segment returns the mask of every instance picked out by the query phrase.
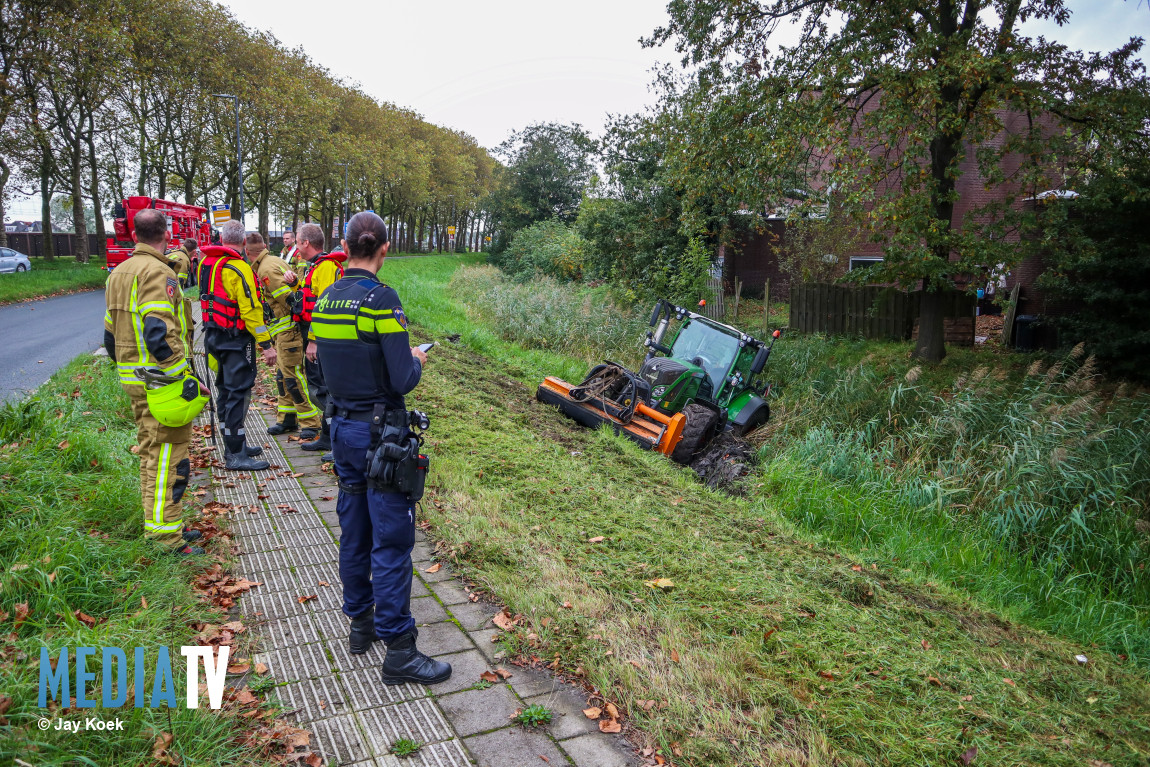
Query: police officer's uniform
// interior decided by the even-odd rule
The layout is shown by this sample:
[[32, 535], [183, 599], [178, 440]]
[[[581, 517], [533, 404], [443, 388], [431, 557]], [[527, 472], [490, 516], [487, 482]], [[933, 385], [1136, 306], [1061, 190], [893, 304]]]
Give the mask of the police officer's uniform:
[[273, 319], [268, 328], [277, 349], [277, 421], [280, 429], [273, 428], [272, 433], [281, 433], [294, 429], [296, 425], [318, 434], [321, 422], [320, 410], [310, 401], [304, 366], [304, 353], [303, 338], [297, 324], [293, 319], [289, 300], [293, 293], [294, 284], [288, 285], [283, 275], [289, 270], [288, 264], [265, 249], [250, 264], [260, 283], [265, 301], [272, 309]]
[[[250, 267], [238, 253], [225, 246], [208, 246], [203, 249], [205, 257], [200, 265], [201, 315], [206, 351], [215, 359], [218, 415], [227, 453], [239, 457], [258, 454], [258, 450], [247, 448], [244, 424], [257, 371], [255, 353], [255, 345], [265, 350], [273, 345], [265, 319], [260, 288]], [[267, 468], [267, 464], [262, 462], [260, 468]]]
[[169, 264], [176, 273], [181, 291], [181, 302], [183, 306], [181, 333], [185, 342], [185, 356], [191, 359], [193, 352], [194, 328], [194, 322], [191, 299], [182, 295], [182, 290], [188, 287], [191, 273], [191, 256], [182, 244], [177, 249], [168, 254]]
[[366, 270], [350, 269], [318, 299], [311, 319], [334, 410], [330, 429], [340, 489], [336, 506], [341, 529], [339, 565], [344, 597], [343, 612], [352, 619], [351, 653], [367, 652], [372, 638], [382, 639], [389, 647], [382, 674], [384, 683], [420, 682], [434, 683], [450, 676], [450, 666], [427, 658], [415, 650], [416, 628], [410, 609], [414, 532], [414, 504], [407, 495], [378, 489], [367, 477], [367, 457], [378, 436], [370, 421], [377, 405], [385, 405], [389, 413], [406, 415], [404, 395], [413, 390], [421, 378], [421, 363], [411, 354], [405, 316], [397, 293]]
[[132, 412], [137, 424], [145, 535], [165, 545], [180, 545], [184, 541], [181, 499], [186, 489], [190, 473], [188, 445], [191, 433], [191, 424], [180, 427], [163, 426], [148, 410], [145, 383], [134, 373], [137, 367], [158, 367], [168, 375], [185, 375], [190, 371], [182, 334], [184, 308], [179, 292], [179, 282], [165, 255], [149, 245], [138, 243], [131, 256], [109, 275], [105, 289], [106, 305], [104, 346], [117, 367], [121, 383], [130, 398]]

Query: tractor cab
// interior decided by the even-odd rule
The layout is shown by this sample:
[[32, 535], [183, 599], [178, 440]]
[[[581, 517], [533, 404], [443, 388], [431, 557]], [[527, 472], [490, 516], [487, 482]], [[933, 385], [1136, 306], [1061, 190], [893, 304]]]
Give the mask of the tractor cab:
[[[768, 390], [760, 379], [779, 331], [774, 331], [768, 344], [733, 327], [713, 320], [661, 299], [654, 308], [645, 342], [648, 352], [638, 372], [632, 372], [615, 363], [606, 362], [593, 368], [581, 384], [573, 385], [554, 377], [547, 377], [536, 392], [540, 401], [558, 406], [566, 415], [587, 426], [607, 425], [645, 447], [671, 456], [674, 460], [686, 463], [722, 431], [732, 431], [738, 438], [766, 423], [769, 417]], [[669, 332], [673, 321], [676, 325], [672, 336]]]

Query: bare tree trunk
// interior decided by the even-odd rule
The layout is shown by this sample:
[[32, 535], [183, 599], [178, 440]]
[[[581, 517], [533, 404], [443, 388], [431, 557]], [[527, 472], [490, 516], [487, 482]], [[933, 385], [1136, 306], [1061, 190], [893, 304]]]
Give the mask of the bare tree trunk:
[[302, 187], [302, 180], [297, 178], [297, 183], [294, 190], [292, 206], [291, 229], [294, 233], [297, 229], [299, 224], [299, 206]]
[[942, 290], [933, 290], [929, 285], [925, 285], [920, 297], [919, 328], [917, 342], [913, 353], [913, 357], [934, 362], [941, 361], [946, 355], [944, 339], [944, 321], [942, 305]]
[[42, 243], [42, 256], [45, 261], [53, 261], [55, 257], [54, 246], [52, 240], [51, 205], [51, 190], [50, 183], [51, 177], [50, 156], [43, 156], [40, 162], [40, 181], [42, 205], [41, 215]]
[[77, 262], [86, 264], [89, 260], [89, 247], [87, 226], [83, 203], [83, 188], [81, 180], [82, 168], [82, 147], [78, 129], [72, 141], [72, 154], [71, 181], [72, 205], [76, 243], [74, 255]]
[[5, 217], [4, 196], [4, 191], [11, 174], [10, 169], [3, 157], [0, 157], [0, 247], [7, 247], [7, 235], [5, 227], [2, 225]]
[[91, 179], [90, 192], [93, 204], [97, 242], [97, 253], [106, 259], [106, 234], [99, 191], [99, 181], [94, 142], [94, 125], [91, 115], [89, 115], [89, 128], [87, 136], [88, 156], [91, 172]]

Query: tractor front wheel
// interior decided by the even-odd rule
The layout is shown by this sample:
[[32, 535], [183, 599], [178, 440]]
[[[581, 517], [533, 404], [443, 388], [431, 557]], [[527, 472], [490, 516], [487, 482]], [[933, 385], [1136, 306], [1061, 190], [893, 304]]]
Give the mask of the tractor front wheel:
[[681, 440], [672, 452], [671, 459], [678, 463], [687, 464], [701, 450], [708, 444], [713, 436], [718, 418], [718, 413], [702, 405], [691, 404], [684, 407], [682, 412], [686, 419]]

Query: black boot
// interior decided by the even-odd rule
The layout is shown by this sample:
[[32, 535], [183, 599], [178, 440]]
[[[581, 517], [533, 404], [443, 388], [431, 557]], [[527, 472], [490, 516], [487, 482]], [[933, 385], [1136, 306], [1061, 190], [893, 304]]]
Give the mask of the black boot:
[[334, 456], [333, 452], [326, 452], [321, 457], [321, 462], [334, 462]]
[[245, 454], [250, 457], [260, 456], [263, 452], [263, 447], [255, 445], [251, 445], [245, 444]]
[[299, 430], [298, 429], [297, 417], [295, 413], [287, 413], [282, 422], [278, 422], [274, 425], [268, 428], [269, 435], [278, 435]]
[[268, 469], [270, 465], [266, 460], [259, 460], [241, 453], [235, 453], [225, 450], [225, 468], [229, 470], [248, 471], [259, 471]]
[[382, 681], [388, 685], [396, 685], [405, 683], [436, 684], [445, 681], [450, 677], [452, 670], [450, 664], [430, 658], [416, 648], [417, 631], [413, 629], [387, 644], [387, 651], [382, 668]]
[[202, 531], [193, 529], [185, 528], [182, 533], [182, 537], [185, 542], [189, 542], [197, 540], [202, 537]]
[[[306, 451], [330, 451], [332, 446], [328, 434], [324, 431], [318, 438], [308, 442], [301, 442], [300, 447]], [[303, 432], [301, 432], [301, 439], [302, 441]]]
[[369, 651], [373, 642], [377, 640], [374, 624], [374, 609], [369, 609], [368, 611], [352, 619], [349, 636], [349, 653], [354, 654], [363, 654]]
[[312, 427], [307, 427], [300, 430], [299, 435], [300, 442], [303, 443], [309, 442], [315, 439], [319, 433], [319, 429]]

